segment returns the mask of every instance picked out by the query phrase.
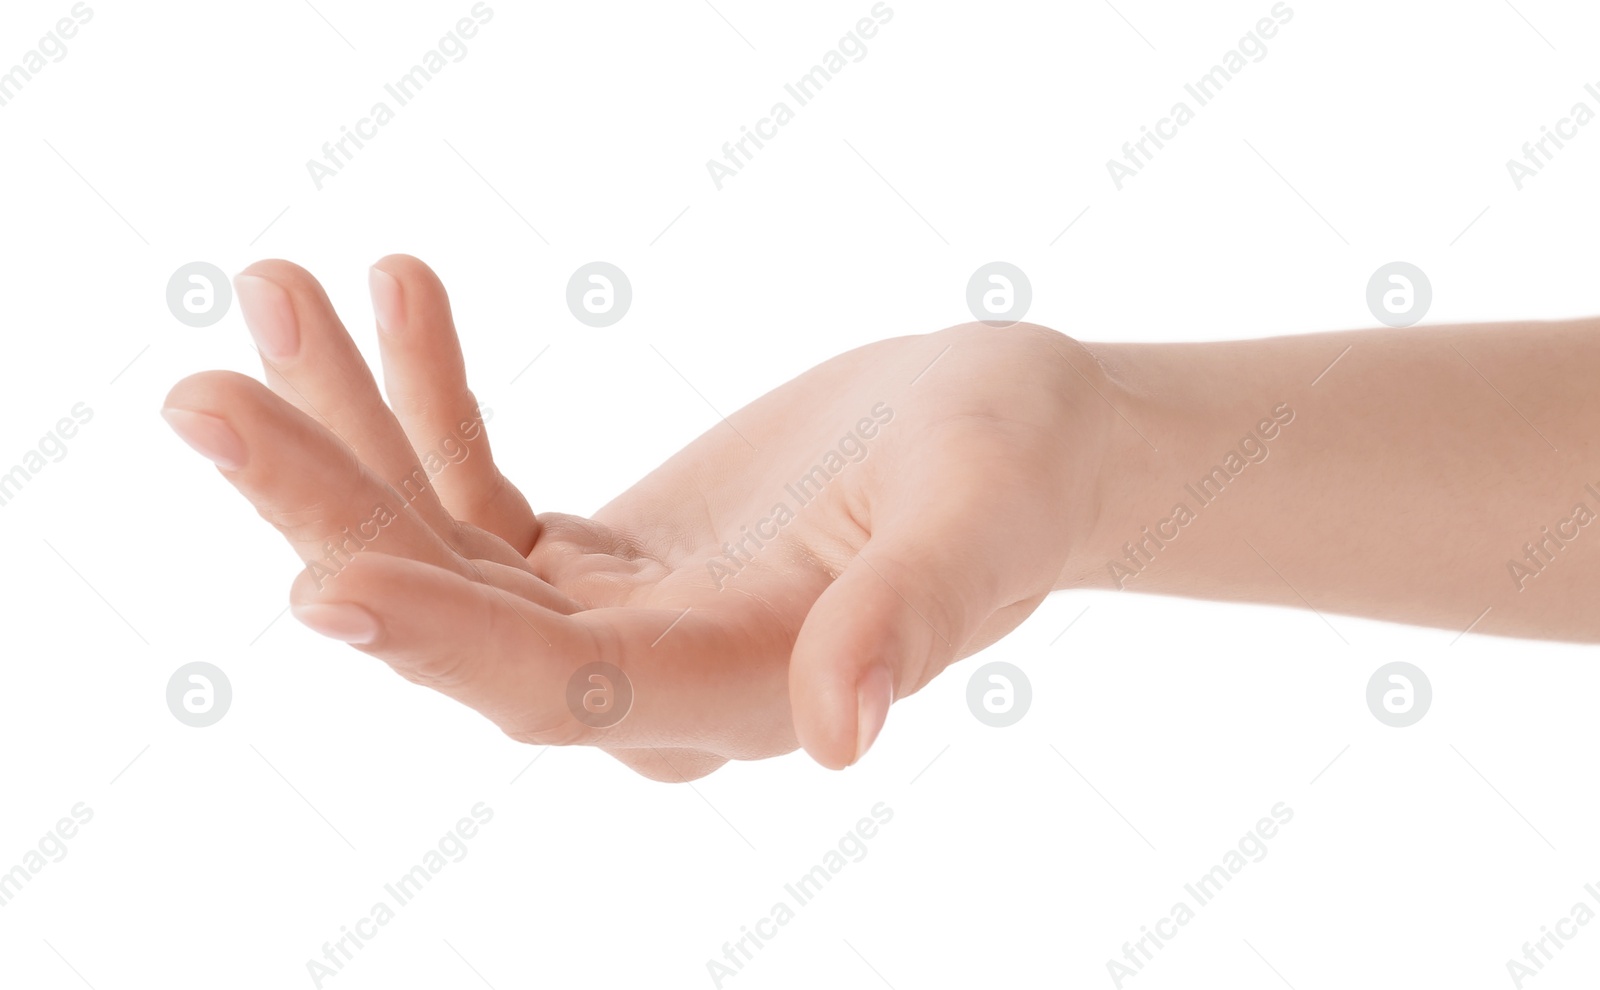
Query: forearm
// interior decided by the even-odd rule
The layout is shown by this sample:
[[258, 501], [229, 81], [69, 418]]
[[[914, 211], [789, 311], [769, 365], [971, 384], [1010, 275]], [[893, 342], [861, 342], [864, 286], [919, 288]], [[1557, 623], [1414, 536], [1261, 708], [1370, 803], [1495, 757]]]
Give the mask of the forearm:
[[1600, 641], [1600, 446], [1593, 436], [1600, 421], [1600, 320], [1361, 331], [1209, 344], [1085, 345], [1099, 368], [1083, 368], [1117, 412], [1099, 470], [1099, 503], [1090, 532], [1075, 551], [1058, 587], [1093, 587], [1289, 605], [1457, 629], [1573, 640]]

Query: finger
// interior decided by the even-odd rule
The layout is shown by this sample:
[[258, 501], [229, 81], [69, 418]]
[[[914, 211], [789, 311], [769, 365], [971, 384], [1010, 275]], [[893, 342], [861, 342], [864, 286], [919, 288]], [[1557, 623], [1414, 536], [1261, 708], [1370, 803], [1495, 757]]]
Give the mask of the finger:
[[[869, 540], [842, 573], [814, 602], [795, 641], [789, 672], [794, 721], [799, 742], [818, 762], [836, 770], [859, 760], [877, 738], [892, 700], [914, 693], [955, 660], [986, 644], [1038, 605], [1066, 559], [1066, 528], [1040, 524], [1062, 510], [1056, 493], [1065, 489], [1059, 465], [1019, 461], [1016, 451], [1029, 449], [982, 422], [951, 423], [919, 445], [914, 457], [885, 470], [882, 490], [874, 493]], [[997, 489], [985, 478], [1012, 477], [1015, 483]]]
[[[450, 544], [456, 542], [456, 524], [439, 501], [433, 485], [401, 427], [382, 399], [370, 369], [339, 319], [321, 285], [307, 271], [286, 261], [263, 261], [249, 267], [234, 280], [240, 306], [262, 358], [269, 386], [287, 401], [341, 438], [372, 471], [403, 495], [409, 505]], [[515, 564], [515, 556], [505, 547], [475, 546], [477, 554]]]
[[571, 673], [597, 656], [597, 645], [586, 629], [568, 618], [505, 592], [420, 561], [381, 555], [364, 555], [320, 587], [303, 575], [296, 579], [290, 596], [295, 617], [314, 631], [345, 642], [379, 658], [408, 680], [434, 689], [485, 715], [510, 736], [523, 742], [565, 745], [589, 741], [592, 730], [572, 717], [565, 704], [565, 687]]
[[229, 372], [207, 372], [182, 380], [169, 393], [163, 413], [180, 437], [217, 464], [225, 476], [286, 539], [308, 565], [308, 573], [321, 579], [342, 569], [351, 558], [365, 550], [407, 556], [469, 575], [473, 569], [409, 508], [402, 496], [363, 465], [340, 439], [249, 377]]
[[883, 728], [892, 701], [911, 692], [953, 660], [973, 618], [963, 592], [937, 578], [951, 562], [931, 559], [925, 545], [900, 543], [875, 536], [814, 603], [797, 637], [790, 667], [790, 688], [797, 739], [812, 757], [826, 767], [839, 770], [860, 760]]
[[[672, 752], [681, 749], [703, 750], [734, 758], [760, 758], [793, 748], [783, 661], [749, 661], [748, 656], [775, 655], [770, 649], [746, 653], [721, 640], [718, 622], [664, 609], [600, 609], [564, 616], [494, 588], [419, 562], [379, 555], [364, 555], [320, 588], [304, 578], [296, 580], [293, 599], [296, 616], [312, 629], [379, 657], [408, 679], [428, 685], [481, 712], [518, 741], [556, 745], [589, 744], [612, 750], [656, 750], [667, 754], [655, 776], [673, 780]], [[581, 700], [594, 684], [617, 706], [614, 717], [596, 719], [568, 694], [575, 683]], [[599, 682], [587, 664], [610, 664]], [[698, 766], [679, 766], [680, 779], [699, 773]]]
[[533, 549], [539, 526], [526, 499], [500, 472], [494, 461], [478, 404], [468, 387], [464, 361], [445, 288], [435, 274], [422, 262], [407, 255], [391, 255], [379, 261], [370, 272], [369, 282], [380, 339], [387, 395], [407, 436], [424, 461], [450, 462], [434, 479], [444, 505], [453, 515], [499, 536], [524, 555]]
[[739, 760], [762, 759], [791, 752], [796, 746], [788, 694], [788, 648], [793, 632], [770, 623], [753, 628], [749, 622], [733, 621], [713, 609], [595, 608], [571, 616], [601, 644], [601, 658], [615, 665], [633, 692], [632, 708], [627, 717], [605, 731], [607, 748], [653, 749], [661, 753], [669, 771], [691, 776], [690, 768], [675, 763], [674, 749], [700, 750]]
[[[625, 748], [607, 751], [629, 769], [653, 780], [676, 784], [706, 776], [727, 762], [726, 757], [691, 748]], [[302, 576], [293, 592], [297, 616], [306, 617], [309, 627], [337, 639], [362, 638], [367, 629], [365, 616], [353, 613], [339, 616], [336, 606], [318, 606], [315, 582]], [[463, 676], [461, 658], [433, 656], [414, 657], [395, 647], [383, 656], [411, 680], [435, 685], [442, 670], [454, 669]], [[525, 571], [484, 561], [476, 561], [486, 580], [513, 595], [527, 591], [547, 595], [549, 584], [532, 590], [527, 584], [534, 579]], [[534, 598], [534, 604], [563, 614], [575, 609], [559, 600], [543, 601]], [[335, 597], [354, 598], [363, 594], [351, 582], [343, 582]], [[482, 698], [476, 694], [461, 694], [458, 699], [476, 710]], [[519, 717], [508, 721], [509, 728], [527, 731]], [[438, 571], [423, 572], [424, 581], [438, 581]], [[507, 684], [493, 691], [516, 691], [517, 686]], [[458, 614], [459, 621], [474, 622], [471, 614]], [[478, 606], [495, 606], [492, 600], [481, 600]], [[387, 593], [378, 589], [365, 589], [369, 593]], [[461, 629], [478, 629], [473, 624]], [[539, 689], [534, 684], [525, 689]]]
[[[1017, 515], [980, 492], [932, 483], [941, 468], [931, 456], [923, 465], [907, 467], [879, 500], [871, 537], [837, 579], [817, 598], [803, 623], [793, 648], [789, 676], [796, 732], [801, 745], [822, 765], [838, 770], [858, 761], [877, 739], [893, 700], [913, 694], [958, 657], [995, 611], [1022, 598], [1031, 570], [1010, 559], [1017, 545], [1028, 545], [1027, 533], [1014, 533]], [[985, 466], [983, 454], [973, 454], [970, 460], [979, 470]]]

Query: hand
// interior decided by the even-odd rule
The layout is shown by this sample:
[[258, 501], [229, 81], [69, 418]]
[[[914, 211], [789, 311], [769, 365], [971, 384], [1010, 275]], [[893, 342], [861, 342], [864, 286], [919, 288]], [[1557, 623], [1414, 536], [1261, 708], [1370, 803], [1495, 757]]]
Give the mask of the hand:
[[[309, 627], [382, 659], [403, 675], [479, 710], [513, 738], [533, 744], [596, 744], [653, 779], [691, 780], [732, 759], [768, 758], [803, 746], [820, 764], [839, 769], [860, 759], [881, 728], [891, 702], [917, 691], [949, 664], [999, 639], [1023, 620], [1060, 579], [1077, 537], [1090, 529], [1109, 412], [1089, 386], [1097, 365], [1072, 340], [1037, 326], [968, 326], [878, 342], [832, 359], [755, 401], [703, 435], [589, 519], [533, 510], [494, 464], [440, 280], [419, 260], [389, 256], [370, 275], [389, 405], [315, 279], [288, 262], [258, 262], [237, 279], [239, 301], [262, 355], [271, 391], [245, 376], [214, 371], [187, 378], [170, 392], [164, 414], [285, 536], [307, 564], [290, 591], [294, 614]], [[614, 726], [589, 726], [567, 702], [569, 681], [595, 661], [614, 665], [632, 687], [632, 708]]]

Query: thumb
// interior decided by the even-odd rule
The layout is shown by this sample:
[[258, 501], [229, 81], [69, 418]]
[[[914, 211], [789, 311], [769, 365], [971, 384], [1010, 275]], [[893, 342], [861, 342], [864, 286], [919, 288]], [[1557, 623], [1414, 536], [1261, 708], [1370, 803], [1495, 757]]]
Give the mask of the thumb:
[[788, 674], [797, 740], [816, 761], [834, 770], [858, 762], [880, 733], [892, 702], [919, 689], [952, 662], [989, 611], [989, 601], [974, 573], [956, 566], [961, 554], [946, 542], [923, 533], [916, 536], [874, 535], [835, 581], [817, 599], [798, 633]]

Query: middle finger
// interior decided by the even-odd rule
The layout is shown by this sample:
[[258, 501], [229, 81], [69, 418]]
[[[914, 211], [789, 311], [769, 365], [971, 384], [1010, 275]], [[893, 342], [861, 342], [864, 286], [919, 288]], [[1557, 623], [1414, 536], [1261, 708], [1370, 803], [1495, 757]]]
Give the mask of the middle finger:
[[442, 505], [433, 484], [395, 416], [383, 400], [368, 365], [338, 317], [321, 285], [307, 271], [289, 262], [273, 260], [253, 264], [234, 280], [244, 316], [262, 357], [269, 386], [291, 404], [340, 437], [360, 460], [392, 487], [403, 499], [447, 544], [470, 556], [526, 568], [526, 563], [514, 549], [498, 541], [475, 539], [463, 547], [466, 535]]

